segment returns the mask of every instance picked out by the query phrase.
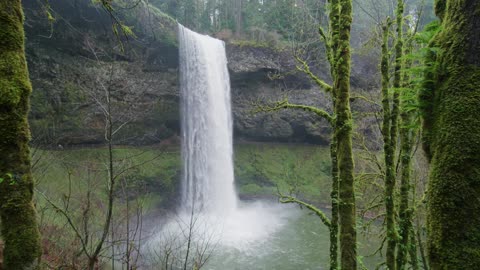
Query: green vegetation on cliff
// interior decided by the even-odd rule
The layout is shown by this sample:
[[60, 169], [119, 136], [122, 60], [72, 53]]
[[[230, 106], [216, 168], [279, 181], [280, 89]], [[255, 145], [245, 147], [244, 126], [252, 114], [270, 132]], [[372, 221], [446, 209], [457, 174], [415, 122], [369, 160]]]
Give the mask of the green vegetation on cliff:
[[[245, 198], [275, 198], [277, 191], [277, 187], [283, 191], [292, 191], [308, 200], [318, 204], [328, 203], [330, 189], [329, 176], [331, 170], [328, 149], [320, 146], [275, 144], [243, 144], [235, 146], [235, 181], [239, 195]], [[181, 175], [180, 151], [178, 147], [172, 147], [166, 150], [142, 148], [126, 148], [114, 150], [118, 166], [137, 166], [125, 176], [131, 198], [150, 194], [158, 204], [167, 207], [173, 206], [178, 198], [179, 182]], [[103, 166], [107, 153], [107, 149], [97, 148], [72, 150], [37, 150], [33, 159], [38, 159], [34, 171], [37, 181], [37, 188], [48, 194], [62, 194], [69, 190], [69, 180], [75, 184], [77, 191], [86, 192], [88, 183], [87, 171], [92, 172], [90, 179], [102, 179], [106, 172]], [[97, 189], [98, 196], [103, 196]]]
[[309, 201], [328, 204], [329, 200], [329, 194], [331, 189], [330, 182], [330, 172], [331, 168], [328, 148], [324, 147], [308, 145], [268, 144], [242, 144], [235, 147], [235, 165], [236, 185], [241, 196], [271, 196], [277, 194], [277, 186], [283, 192], [292, 192], [304, 198]]

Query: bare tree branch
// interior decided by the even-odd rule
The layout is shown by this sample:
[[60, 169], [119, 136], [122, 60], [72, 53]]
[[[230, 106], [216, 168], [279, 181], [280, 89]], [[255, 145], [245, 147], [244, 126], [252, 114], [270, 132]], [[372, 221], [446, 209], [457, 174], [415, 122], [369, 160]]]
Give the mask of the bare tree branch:
[[307, 203], [292, 196], [281, 194], [280, 191], [278, 195], [279, 197], [279, 201], [282, 203], [286, 204], [293, 203], [306, 208], [310, 210], [314, 213], [320, 218], [324, 225], [328, 227], [330, 230], [331, 224], [331, 222], [324, 212], [313, 205]]
[[287, 98], [283, 100], [275, 103], [271, 105], [257, 105], [255, 109], [251, 112], [253, 113], [268, 112], [273, 112], [278, 111], [284, 109], [297, 109], [312, 112], [316, 114], [318, 116], [328, 121], [329, 124], [332, 125], [334, 121], [334, 116], [333, 116], [325, 110], [317, 108], [313, 106], [294, 104], [290, 103]]

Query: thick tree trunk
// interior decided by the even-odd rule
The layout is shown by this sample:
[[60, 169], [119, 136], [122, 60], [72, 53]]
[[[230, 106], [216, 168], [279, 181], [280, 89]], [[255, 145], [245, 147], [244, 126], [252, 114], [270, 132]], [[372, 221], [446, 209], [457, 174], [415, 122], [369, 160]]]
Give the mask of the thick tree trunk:
[[428, 135], [424, 140], [428, 155], [431, 159], [431, 172], [427, 198], [428, 202], [427, 222], [428, 236], [428, 250], [431, 269], [478, 269], [480, 262], [480, 198], [480, 117], [480, 37], [477, 32], [480, 27], [480, 0], [437, 0], [437, 13], [442, 19], [442, 30], [434, 39], [432, 43], [440, 48], [436, 61], [435, 70], [426, 76], [434, 81], [430, 88], [424, 89], [421, 96], [424, 112], [424, 128]]
[[31, 171], [29, 144], [30, 134], [27, 119], [31, 89], [25, 57], [24, 46], [23, 14], [20, 0], [0, 0], [0, 130], [1, 134], [0, 147], [0, 200], [1, 234], [5, 243], [4, 258], [4, 268], [15, 270], [28, 269], [34, 266], [41, 253], [39, 229], [38, 231], [35, 208], [32, 203], [33, 191], [33, 181]]

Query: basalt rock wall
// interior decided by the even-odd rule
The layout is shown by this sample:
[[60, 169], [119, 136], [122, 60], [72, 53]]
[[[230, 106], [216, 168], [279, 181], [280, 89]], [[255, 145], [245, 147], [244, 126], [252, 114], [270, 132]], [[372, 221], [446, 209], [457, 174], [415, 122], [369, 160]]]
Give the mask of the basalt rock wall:
[[[33, 89], [30, 121], [35, 143], [56, 146], [69, 146], [99, 144], [104, 143], [108, 119], [112, 120], [115, 143], [127, 145], [144, 145], [177, 141], [179, 136], [179, 118], [178, 51], [176, 37], [176, 22], [156, 9], [141, 6], [119, 15], [120, 19], [133, 30], [135, 36], [126, 36], [104, 10], [89, 1], [50, 1], [53, 19], [49, 20], [42, 6], [37, 1], [27, 0], [25, 4], [27, 43], [27, 57]], [[296, 71], [296, 65], [289, 50], [266, 47], [262, 45], [234, 43], [226, 43], [227, 56], [231, 80], [235, 140], [243, 141], [293, 142], [327, 144], [330, 131], [327, 123], [308, 112], [286, 110], [273, 113], [257, 113], [260, 107], [288, 98], [290, 102], [318, 106], [331, 110], [329, 99], [301, 72]], [[323, 78], [328, 78], [329, 71], [326, 63], [319, 63], [313, 71]]]

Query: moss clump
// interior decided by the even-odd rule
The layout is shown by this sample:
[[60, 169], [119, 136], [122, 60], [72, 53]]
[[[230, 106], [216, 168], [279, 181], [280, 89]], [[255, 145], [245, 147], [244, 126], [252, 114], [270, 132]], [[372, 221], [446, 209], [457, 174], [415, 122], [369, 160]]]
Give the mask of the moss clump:
[[26, 65], [24, 56], [20, 56], [17, 52], [11, 51], [6, 51], [1, 54], [0, 63], [0, 104], [8, 106], [13, 106], [17, 105], [20, 101], [22, 91], [31, 89], [30, 82], [29, 84], [28, 75], [24, 72], [15, 72], [15, 70], [19, 70], [26, 69]]
[[443, 19], [446, 9], [447, 4], [447, 0], [435, 0], [435, 12], [440, 19]]
[[271, 48], [271, 46], [266, 42], [251, 40], [233, 40], [228, 43], [241, 47], [245, 47], [262, 48]]

